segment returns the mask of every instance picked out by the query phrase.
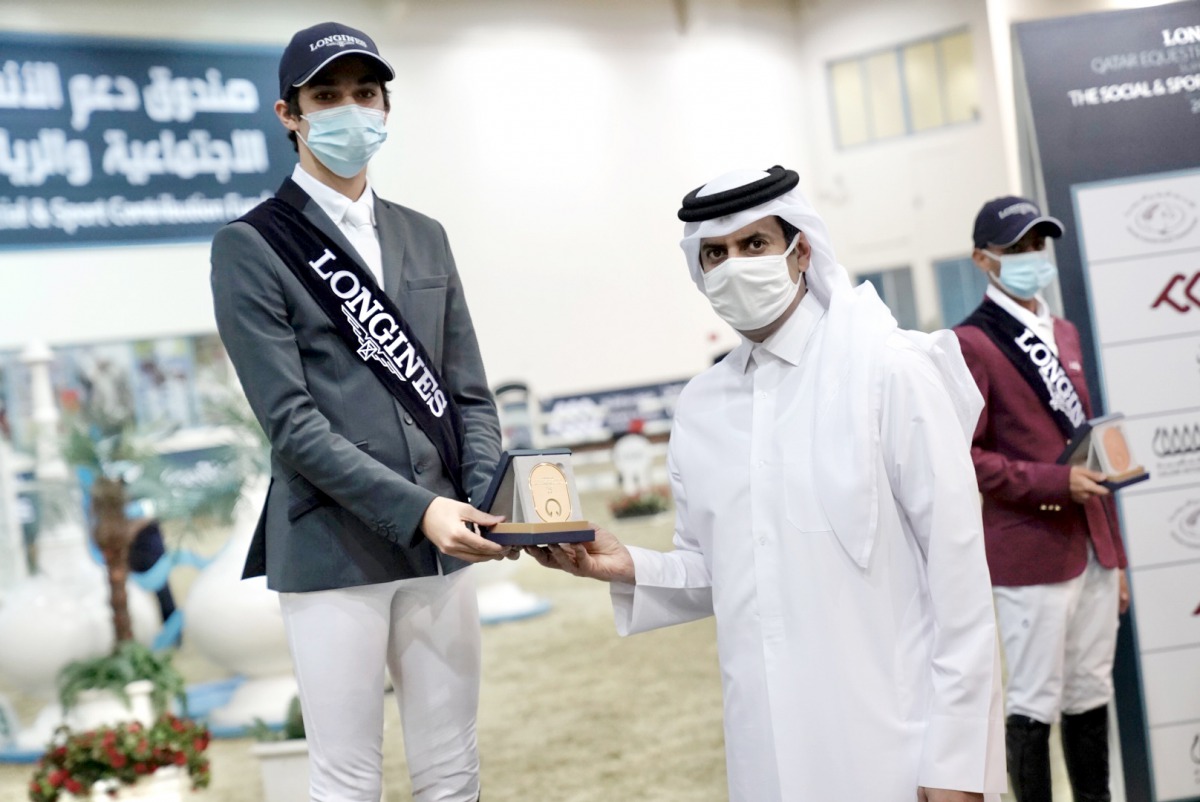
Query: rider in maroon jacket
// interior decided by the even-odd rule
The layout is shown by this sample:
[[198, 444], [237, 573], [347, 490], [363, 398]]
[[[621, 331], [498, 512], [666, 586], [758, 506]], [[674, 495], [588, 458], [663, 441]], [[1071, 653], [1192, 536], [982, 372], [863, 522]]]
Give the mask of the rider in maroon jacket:
[[1040, 292], [1058, 275], [1045, 253], [1046, 238], [1062, 236], [1062, 224], [1022, 197], [1002, 197], [984, 204], [975, 221], [973, 260], [990, 280], [982, 305], [954, 330], [986, 404], [973, 437], [972, 453], [983, 504], [985, 543], [1008, 671], [1006, 736], [1010, 779], [1018, 802], [1051, 802], [1048, 740], [1051, 725], [1060, 720], [1066, 764], [1076, 802], [1109, 802], [1107, 706], [1113, 695], [1112, 672], [1119, 616], [1129, 602], [1123, 571], [1127, 563], [1115, 509], [1103, 473], [1055, 462], [1075, 430], [1093, 415], [1077, 329], [1069, 322], [1051, 315]]

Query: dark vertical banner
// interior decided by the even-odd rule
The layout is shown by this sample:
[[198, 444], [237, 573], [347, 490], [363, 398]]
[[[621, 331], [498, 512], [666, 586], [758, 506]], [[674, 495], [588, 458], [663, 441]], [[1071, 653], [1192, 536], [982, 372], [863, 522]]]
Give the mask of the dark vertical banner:
[[0, 247], [64, 246], [203, 239], [274, 191], [293, 163], [292, 148], [274, 114], [279, 50], [261, 47], [0, 33]]
[[1151, 480], [1117, 493], [1129, 559], [1133, 609], [1122, 621], [1115, 674], [1124, 773], [1129, 802], [1200, 800], [1200, 0], [1167, 5], [1018, 24], [1015, 33], [1021, 99], [1035, 176], [1041, 181], [1047, 211], [1063, 220], [1068, 233], [1054, 245], [1066, 315], [1079, 327], [1088, 358], [1088, 379], [1107, 411], [1123, 413], [1131, 456], [1151, 473]]

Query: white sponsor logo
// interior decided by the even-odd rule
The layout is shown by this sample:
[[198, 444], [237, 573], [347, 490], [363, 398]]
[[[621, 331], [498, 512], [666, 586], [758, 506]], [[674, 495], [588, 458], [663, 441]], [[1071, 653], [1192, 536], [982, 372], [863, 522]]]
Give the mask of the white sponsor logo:
[[1019, 202], [1002, 209], [998, 214], [999, 219], [1003, 219], [1015, 214], [1032, 214], [1037, 215], [1039, 212], [1038, 208], [1029, 202]]
[[1145, 242], [1170, 242], [1182, 238], [1194, 229], [1198, 221], [1196, 204], [1193, 200], [1173, 192], [1159, 192], [1146, 195], [1130, 206], [1125, 213], [1127, 231]]
[[357, 353], [364, 362], [374, 359], [402, 381], [409, 382], [435, 417], [442, 417], [447, 407], [447, 400], [431, 370], [416, 353], [414, 345], [402, 332], [394, 317], [382, 309], [384, 305], [372, 297], [370, 290], [363, 286], [355, 274], [346, 270], [323, 269], [337, 258], [328, 249], [317, 259], [309, 262], [310, 267], [327, 283], [334, 294], [343, 301], [341, 309], [356, 332], [360, 345]]
[[1074, 387], [1059, 361], [1044, 343], [1028, 341], [1036, 335], [1027, 327], [1015, 342], [1030, 358], [1037, 367], [1050, 396], [1050, 405], [1052, 409], [1064, 413], [1075, 427], [1081, 426], [1085, 418], [1081, 402]]
[[1194, 44], [1200, 42], [1200, 25], [1191, 25], [1193, 26], [1175, 28], [1174, 30], [1166, 29], [1162, 29], [1163, 44], [1168, 47], [1172, 46]]
[[369, 49], [368, 45], [364, 40], [350, 35], [342, 34], [337, 34], [320, 39], [315, 42], [310, 44], [310, 52], [314, 52], [322, 48], [330, 46], [344, 47], [347, 46], [356, 46]]
[[1156, 475], [1160, 478], [1188, 476], [1200, 472], [1200, 423], [1157, 426], [1151, 440], [1151, 449], [1158, 459]]

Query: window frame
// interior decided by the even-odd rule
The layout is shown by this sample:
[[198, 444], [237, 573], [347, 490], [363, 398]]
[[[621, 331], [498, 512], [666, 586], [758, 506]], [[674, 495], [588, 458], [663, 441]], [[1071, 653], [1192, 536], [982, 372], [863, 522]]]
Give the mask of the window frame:
[[[980, 123], [982, 116], [977, 104], [972, 119], [950, 121], [949, 83], [942, 44], [944, 40], [965, 34], [970, 42], [972, 61], [976, 55], [975, 40], [969, 25], [963, 25], [934, 34], [906, 40], [895, 44], [829, 60], [825, 64], [826, 87], [835, 148], [839, 150], [850, 150], [879, 143], [891, 142], [907, 137], [916, 136], [960, 126]], [[915, 131], [913, 124], [913, 112], [906, 77], [905, 49], [925, 43], [933, 43], [937, 76], [937, 95], [944, 123]], [[870, 59], [885, 54], [892, 54], [896, 65], [904, 129], [902, 133], [885, 136], [876, 136], [876, 126], [870, 102], [870, 86], [867, 63]], [[866, 123], [867, 139], [849, 144], [844, 143], [837, 93], [833, 76], [834, 68], [849, 63], [857, 64], [863, 102], [862, 116]], [[974, 73], [977, 92], [979, 88], [978, 71]]]

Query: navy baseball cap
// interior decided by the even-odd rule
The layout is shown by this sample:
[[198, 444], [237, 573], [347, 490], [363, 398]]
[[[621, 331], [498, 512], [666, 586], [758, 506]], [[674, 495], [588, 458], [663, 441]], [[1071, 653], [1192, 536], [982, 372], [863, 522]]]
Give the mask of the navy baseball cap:
[[1006, 196], [988, 201], [978, 213], [974, 226], [974, 246], [981, 249], [989, 245], [1007, 247], [1015, 243], [1036, 226], [1042, 226], [1047, 235], [1056, 238], [1061, 237], [1064, 232], [1063, 224], [1054, 217], [1042, 214], [1038, 206], [1027, 199], [1014, 196]]
[[393, 68], [379, 53], [377, 47], [371, 38], [362, 31], [335, 22], [326, 22], [301, 30], [294, 35], [283, 53], [279, 65], [280, 99], [285, 99], [291, 89], [305, 84], [320, 70], [339, 57], [355, 54], [365, 56], [376, 61], [383, 71], [381, 76], [384, 81], [392, 80], [395, 76]]

